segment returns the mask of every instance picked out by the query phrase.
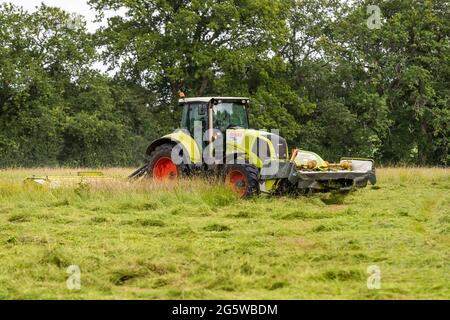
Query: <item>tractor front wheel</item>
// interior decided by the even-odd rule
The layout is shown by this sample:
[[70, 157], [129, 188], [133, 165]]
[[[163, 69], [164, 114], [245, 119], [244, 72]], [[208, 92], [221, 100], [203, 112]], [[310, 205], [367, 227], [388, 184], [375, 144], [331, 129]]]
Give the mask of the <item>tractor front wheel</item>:
[[259, 195], [259, 184], [258, 180], [259, 172], [255, 166], [247, 164], [243, 164], [241, 165], [226, 165], [223, 172], [224, 180], [226, 185], [231, 187], [241, 198], [248, 198], [254, 195]]
[[173, 145], [165, 144], [155, 148], [151, 153], [148, 160], [148, 176], [156, 180], [174, 180], [181, 176], [181, 171], [180, 167], [176, 165], [171, 158]]

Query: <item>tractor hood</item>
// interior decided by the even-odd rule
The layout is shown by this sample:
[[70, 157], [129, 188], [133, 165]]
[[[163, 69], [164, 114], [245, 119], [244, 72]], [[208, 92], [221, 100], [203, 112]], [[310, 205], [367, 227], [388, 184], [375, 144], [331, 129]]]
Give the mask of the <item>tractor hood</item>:
[[[227, 146], [227, 151], [229, 146], [234, 148], [243, 153], [250, 150], [253, 152], [257, 150], [255, 144], [266, 145], [265, 150], [269, 150], [271, 154], [266, 154], [266, 158], [279, 159], [288, 159], [288, 147], [285, 139], [276, 134], [261, 130], [249, 129], [229, 129], [226, 134]], [[262, 156], [263, 160], [265, 158], [263, 154]]]

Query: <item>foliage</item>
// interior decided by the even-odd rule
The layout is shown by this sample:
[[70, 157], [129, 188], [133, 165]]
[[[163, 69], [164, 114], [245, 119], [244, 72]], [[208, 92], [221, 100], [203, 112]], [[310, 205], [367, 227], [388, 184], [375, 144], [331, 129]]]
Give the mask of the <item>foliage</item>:
[[[314, 150], [333, 162], [341, 156], [371, 157], [381, 163], [447, 165], [449, 160], [450, 132], [450, 16], [448, 0], [353, 1], [351, 5], [344, 1], [332, 0], [227, 0], [187, 1], [90, 0], [91, 7], [101, 15], [107, 10], [125, 9], [126, 15], [111, 15], [107, 25], [94, 34], [87, 32], [85, 22], [75, 23], [68, 13], [43, 5], [31, 13], [13, 5], [3, 4], [0, 8], [0, 112], [0, 167], [69, 165], [84, 166], [136, 165], [142, 162], [146, 145], [154, 139], [178, 126], [180, 111], [176, 104], [179, 90], [189, 95], [247, 95], [252, 99], [251, 122], [255, 128], [280, 130], [291, 146]], [[381, 29], [368, 29], [368, 5], [379, 5], [381, 12]], [[102, 60], [110, 70], [106, 74], [94, 68]]]

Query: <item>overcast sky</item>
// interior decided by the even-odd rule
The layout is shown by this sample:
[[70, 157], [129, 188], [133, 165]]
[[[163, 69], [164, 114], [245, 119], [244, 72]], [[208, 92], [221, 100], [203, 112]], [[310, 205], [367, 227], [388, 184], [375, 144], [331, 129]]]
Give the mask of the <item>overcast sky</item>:
[[92, 23], [95, 19], [96, 12], [90, 9], [90, 7], [87, 3], [87, 0], [0, 0], [0, 3], [12, 3], [16, 5], [24, 7], [26, 10], [31, 11], [36, 10], [34, 9], [42, 3], [51, 6], [58, 7], [66, 11], [73, 13], [77, 13], [83, 15], [86, 19], [88, 24], [87, 25], [89, 31], [95, 31], [99, 27], [100, 23]]

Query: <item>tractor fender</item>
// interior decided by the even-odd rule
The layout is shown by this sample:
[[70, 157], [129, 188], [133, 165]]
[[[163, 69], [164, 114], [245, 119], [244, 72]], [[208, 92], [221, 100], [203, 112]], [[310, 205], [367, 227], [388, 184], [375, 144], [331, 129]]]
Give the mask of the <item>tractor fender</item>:
[[178, 130], [154, 141], [149, 145], [146, 151], [146, 156], [148, 156], [159, 146], [165, 144], [178, 145], [182, 147], [184, 155], [190, 164], [196, 164], [201, 163], [202, 159], [201, 155], [200, 150], [196, 142], [189, 134], [182, 130]]

